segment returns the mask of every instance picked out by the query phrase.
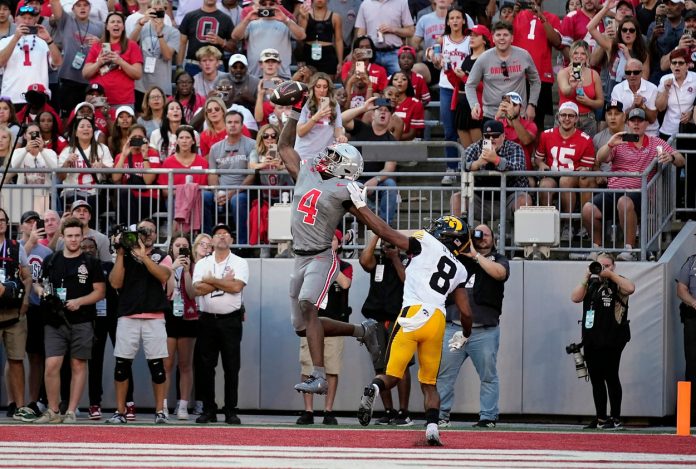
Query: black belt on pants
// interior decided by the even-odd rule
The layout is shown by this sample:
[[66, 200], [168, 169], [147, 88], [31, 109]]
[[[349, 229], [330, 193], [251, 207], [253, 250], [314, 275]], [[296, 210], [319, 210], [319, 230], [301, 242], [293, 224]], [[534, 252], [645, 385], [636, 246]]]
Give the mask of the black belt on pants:
[[298, 255], [299, 256], [314, 256], [320, 254], [330, 248], [328, 246], [327, 248], [318, 250], [305, 250], [293, 249], [294, 254]]
[[238, 315], [241, 311], [241, 309], [238, 309], [233, 311], [229, 313], [212, 313], [200, 311], [200, 315], [205, 316], [216, 319], [222, 319], [230, 317], [234, 317]]

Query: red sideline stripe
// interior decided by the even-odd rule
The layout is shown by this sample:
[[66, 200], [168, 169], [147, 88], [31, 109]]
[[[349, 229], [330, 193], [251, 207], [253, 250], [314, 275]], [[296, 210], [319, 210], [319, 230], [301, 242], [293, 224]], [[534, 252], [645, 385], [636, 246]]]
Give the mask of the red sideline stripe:
[[[59, 442], [70, 442], [168, 444], [190, 445], [192, 441], [207, 445], [252, 446], [279, 446], [393, 448], [410, 448], [423, 446], [424, 433], [420, 430], [371, 430], [270, 428], [196, 427], [173, 426], [169, 427], [147, 426], [125, 426], [113, 427], [92, 425], [86, 426], [42, 426], [17, 424], [0, 426], [0, 441]], [[629, 433], [579, 433], [476, 431], [445, 430], [440, 434], [446, 449], [560, 450], [604, 452], [623, 452], [696, 455], [696, 443], [693, 437], [678, 437], [674, 435], [654, 435]]]

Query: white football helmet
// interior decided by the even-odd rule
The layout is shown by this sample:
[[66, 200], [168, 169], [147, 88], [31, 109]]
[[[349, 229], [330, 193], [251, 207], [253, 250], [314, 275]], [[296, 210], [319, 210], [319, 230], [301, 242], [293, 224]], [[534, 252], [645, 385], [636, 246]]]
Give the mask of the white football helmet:
[[352, 145], [345, 143], [339, 143], [328, 147], [320, 154], [316, 157], [314, 162], [315, 166], [318, 171], [327, 173], [339, 178], [354, 180], [358, 179], [363, 170], [363, 161], [361, 153]]

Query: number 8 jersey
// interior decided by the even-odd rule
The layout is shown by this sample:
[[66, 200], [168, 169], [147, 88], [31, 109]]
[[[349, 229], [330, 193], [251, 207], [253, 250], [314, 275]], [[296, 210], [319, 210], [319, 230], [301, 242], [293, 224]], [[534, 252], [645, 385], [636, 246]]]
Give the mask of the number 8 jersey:
[[[437, 309], [443, 314], [445, 313], [445, 302], [448, 295], [467, 279], [467, 272], [465, 268], [448, 249], [427, 231], [416, 231], [410, 240], [410, 251], [416, 254], [410, 261], [406, 269], [406, 278], [404, 289], [402, 309], [415, 305], [422, 305], [423, 313], [420, 320], [415, 316], [411, 320], [411, 328], [416, 329], [426, 322], [430, 315]], [[408, 330], [407, 326], [400, 317], [399, 322]], [[421, 247], [419, 253], [417, 246]]]
[[301, 160], [295, 186], [292, 205], [291, 230], [293, 237], [293, 249], [303, 251], [322, 251], [330, 248], [335, 231], [347, 211], [352, 205], [347, 185], [350, 181], [335, 177], [325, 180], [309, 160]]

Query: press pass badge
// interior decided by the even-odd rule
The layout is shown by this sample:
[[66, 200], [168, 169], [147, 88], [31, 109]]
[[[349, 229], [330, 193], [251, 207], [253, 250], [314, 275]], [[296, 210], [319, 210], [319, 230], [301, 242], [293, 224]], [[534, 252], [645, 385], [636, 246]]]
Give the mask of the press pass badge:
[[75, 55], [71, 65], [73, 69], [81, 70], [85, 61], [86, 57], [85, 53], [81, 51], [78, 51]]
[[102, 299], [97, 302], [95, 306], [96, 308], [97, 317], [106, 317], [107, 315], [106, 299]]
[[586, 329], [590, 329], [593, 327], [594, 323], [594, 311], [593, 309], [589, 309], [586, 313], [585, 322], [585, 327]]
[[318, 42], [313, 42], [311, 45], [311, 57], [313, 61], [317, 61], [321, 60], [322, 56], [322, 47], [320, 43]]
[[173, 315], [176, 317], [183, 317], [184, 311], [184, 303], [179, 289], [177, 288], [174, 293], [173, 298]]
[[383, 280], [385, 267], [383, 264], [379, 264], [376, 266], [375, 273], [375, 282], [382, 282]]
[[6, 271], [4, 268], [0, 268], [0, 283], [4, 283], [6, 280]]
[[153, 73], [155, 72], [156, 62], [156, 58], [154, 57], [145, 57], [145, 61], [143, 69], [144, 73]]
[[56, 294], [59, 298], [60, 300], [64, 302], [67, 301], [67, 289], [62, 287], [58, 288], [56, 288]]

